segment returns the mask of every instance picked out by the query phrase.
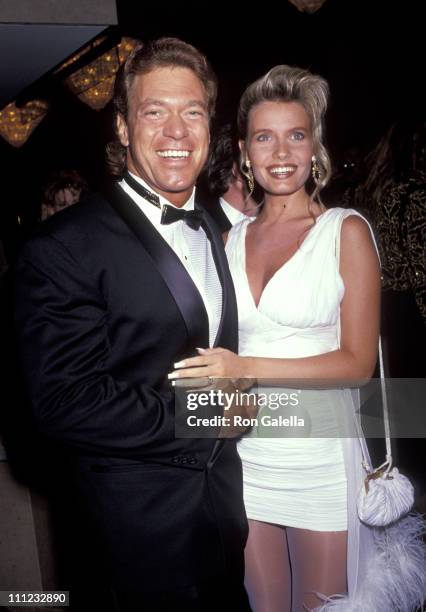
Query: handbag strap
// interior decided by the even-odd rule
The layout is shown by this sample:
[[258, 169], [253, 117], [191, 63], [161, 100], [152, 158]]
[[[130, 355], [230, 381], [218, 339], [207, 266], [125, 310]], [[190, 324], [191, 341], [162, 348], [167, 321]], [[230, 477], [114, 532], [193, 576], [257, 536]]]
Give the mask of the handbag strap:
[[379, 359], [380, 379], [382, 402], [386, 447], [386, 461], [389, 465], [387, 472], [391, 469], [392, 463], [392, 454], [390, 434], [390, 428], [389, 407], [387, 397], [386, 380], [384, 368], [382, 341], [381, 335], [379, 338]]
[[387, 473], [391, 470], [393, 461], [392, 456], [390, 433], [389, 407], [387, 399], [386, 379], [384, 372], [384, 366], [382, 344], [382, 340], [379, 336], [378, 354], [379, 358], [380, 384], [382, 404], [386, 449], [386, 461], [377, 468], [375, 470], [370, 464], [368, 453], [367, 446], [360, 422], [361, 414], [355, 416], [355, 424], [360, 442], [362, 457], [362, 464], [366, 471], [370, 473], [375, 471], [382, 470]]
[[[362, 458], [362, 464], [367, 472], [371, 472], [380, 470], [386, 467], [386, 474], [391, 470], [393, 461], [392, 456], [390, 433], [389, 407], [387, 399], [386, 381], [384, 369], [384, 365], [382, 345], [382, 339], [379, 335], [378, 353], [379, 359], [380, 381], [381, 394], [386, 448], [386, 461], [374, 470], [370, 464], [368, 450], [364, 435], [360, 424], [361, 415], [355, 415], [355, 425], [360, 443]], [[343, 216], [338, 221], [335, 236], [335, 257], [338, 270], [339, 269], [340, 257], [340, 243], [341, 227]], [[340, 348], [341, 334], [340, 314], [337, 323], [337, 328], [338, 344]], [[370, 226], [367, 221], [371, 232], [374, 240], [374, 235]]]

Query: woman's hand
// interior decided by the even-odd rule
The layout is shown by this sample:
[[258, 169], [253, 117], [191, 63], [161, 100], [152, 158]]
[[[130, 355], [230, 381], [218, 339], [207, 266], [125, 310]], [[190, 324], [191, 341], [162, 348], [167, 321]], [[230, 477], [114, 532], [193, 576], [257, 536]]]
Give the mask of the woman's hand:
[[248, 366], [250, 358], [244, 357], [240, 357], [231, 351], [218, 347], [219, 348], [207, 349], [197, 348], [199, 356], [189, 358], [174, 364], [175, 370], [167, 376], [170, 379], [195, 378], [202, 377], [225, 378], [237, 379], [249, 377]]

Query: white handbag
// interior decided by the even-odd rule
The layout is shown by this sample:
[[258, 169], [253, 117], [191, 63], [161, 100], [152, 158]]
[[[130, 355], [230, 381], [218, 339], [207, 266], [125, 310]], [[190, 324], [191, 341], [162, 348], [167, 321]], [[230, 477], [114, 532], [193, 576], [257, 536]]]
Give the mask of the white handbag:
[[369, 465], [364, 445], [361, 445], [363, 460], [363, 466], [366, 472], [366, 477], [357, 499], [357, 505], [358, 515], [361, 521], [368, 525], [376, 527], [385, 527], [396, 521], [410, 511], [414, 503], [414, 489], [409, 479], [400, 473], [393, 465], [390, 435], [389, 409], [387, 400], [386, 383], [384, 373], [381, 337], [379, 343], [379, 356], [381, 391], [386, 445], [386, 461], [376, 469]]

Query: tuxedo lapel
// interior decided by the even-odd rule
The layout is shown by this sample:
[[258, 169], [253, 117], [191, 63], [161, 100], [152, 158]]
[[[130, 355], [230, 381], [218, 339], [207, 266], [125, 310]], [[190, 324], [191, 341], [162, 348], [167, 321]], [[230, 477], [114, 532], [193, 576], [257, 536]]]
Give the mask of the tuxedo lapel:
[[[237, 306], [234, 287], [230, 273], [225, 252], [223, 246], [223, 239], [221, 235], [218, 231], [215, 222], [206, 213], [204, 219], [202, 226], [208, 237], [211, 243], [212, 253], [215, 263], [222, 288], [222, 314], [214, 346], [220, 346], [236, 352], [238, 351], [238, 331]], [[208, 462], [208, 468], [212, 467], [225, 447], [225, 439], [217, 439], [212, 449]], [[196, 203], [196, 207], [203, 208], [200, 206]]]
[[[219, 346], [227, 348], [236, 352], [238, 349], [238, 338], [237, 331], [238, 327], [237, 314], [237, 307], [234, 288], [230, 274], [226, 257], [223, 246], [223, 240], [221, 234], [218, 233], [215, 223], [206, 212], [202, 226], [206, 233], [211, 243], [212, 253], [215, 263], [222, 288], [222, 309], [221, 318], [214, 346]], [[196, 207], [202, 209], [202, 207], [196, 204]]]
[[191, 345], [196, 346], [209, 346], [209, 325], [208, 316], [201, 296], [196, 286], [183, 265], [173, 250], [156, 230], [134, 202], [117, 184], [105, 190], [105, 196], [117, 213], [140, 240], [142, 245], [153, 261], [167, 286], [181, 313], [186, 325]]

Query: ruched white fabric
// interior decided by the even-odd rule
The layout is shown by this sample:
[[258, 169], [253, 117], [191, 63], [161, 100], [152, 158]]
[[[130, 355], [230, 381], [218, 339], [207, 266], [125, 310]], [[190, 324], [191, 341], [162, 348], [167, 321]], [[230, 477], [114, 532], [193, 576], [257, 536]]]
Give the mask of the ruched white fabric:
[[[246, 228], [254, 219], [245, 219], [230, 230], [226, 247], [227, 255], [237, 294], [239, 321], [239, 354], [268, 357], [303, 357], [317, 355], [337, 349], [339, 341], [338, 327], [340, 303], [344, 294], [344, 285], [339, 272], [337, 248], [343, 218], [356, 212], [335, 207], [320, 215], [297, 251], [274, 275], [266, 285], [257, 307], [253, 299], [246, 274], [245, 251]], [[310, 424], [309, 437], [284, 437], [289, 434], [283, 430], [282, 436], [275, 428], [271, 439], [271, 431], [255, 429], [238, 443], [238, 448], [243, 464], [245, 503], [248, 517], [277, 524], [319, 531], [341, 531], [347, 529], [347, 479], [341, 438], [337, 429], [336, 414], [353, 410], [351, 394], [344, 390], [304, 392], [303, 410]]]

